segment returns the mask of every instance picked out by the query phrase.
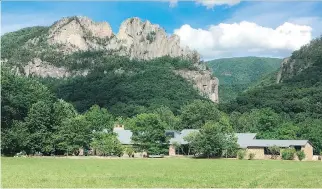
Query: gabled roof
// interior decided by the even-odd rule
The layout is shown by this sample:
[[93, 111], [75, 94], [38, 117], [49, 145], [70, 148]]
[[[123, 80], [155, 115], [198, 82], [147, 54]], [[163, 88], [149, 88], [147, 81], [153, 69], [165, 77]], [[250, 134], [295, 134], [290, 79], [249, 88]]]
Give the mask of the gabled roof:
[[118, 139], [121, 143], [122, 144], [132, 144], [131, 139], [131, 138], [133, 134], [131, 130], [115, 129], [112, 131], [114, 132], [118, 135]]
[[242, 148], [246, 148], [249, 143], [255, 139], [256, 133], [236, 133], [237, 141], [238, 145]]

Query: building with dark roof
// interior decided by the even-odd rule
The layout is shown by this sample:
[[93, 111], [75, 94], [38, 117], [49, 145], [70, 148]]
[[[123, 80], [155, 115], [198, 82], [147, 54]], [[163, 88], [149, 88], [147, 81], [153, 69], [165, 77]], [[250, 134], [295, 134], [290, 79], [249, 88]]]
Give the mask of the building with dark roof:
[[[246, 156], [251, 153], [254, 153], [255, 155], [254, 159], [268, 159], [272, 157], [268, 148], [274, 146], [280, 147], [282, 149], [293, 147], [297, 150], [303, 150], [306, 156], [304, 160], [312, 160], [313, 154], [313, 147], [311, 143], [307, 140], [270, 140], [256, 139], [256, 133], [236, 133], [237, 143], [239, 147], [246, 150]], [[177, 155], [174, 143], [175, 144], [185, 145], [189, 143], [183, 139], [193, 132], [199, 132], [199, 130], [193, 129], [185, 129], [181, 131], [170, 130], [166, 130], [165, 134], [171, 138], [169, 142], [169, 155], [173, 156]], [[124, 145], [129, 145], [133, 144], [131, 140], [132, 134], [131, 130], [125, 130], [123, 126], [114, 128], [114, 132], [117, 133], [119, 141]]]

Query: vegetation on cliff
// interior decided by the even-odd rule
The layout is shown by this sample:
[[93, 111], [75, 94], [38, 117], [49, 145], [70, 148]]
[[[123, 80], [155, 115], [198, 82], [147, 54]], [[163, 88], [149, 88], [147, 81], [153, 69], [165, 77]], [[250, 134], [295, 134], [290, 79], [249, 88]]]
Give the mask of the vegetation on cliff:
[[248, 57], [239, 57], [235, 58], [228, 58], [218, 59], [212, 60], [207, 62], [208, 66], [212, 68], [214, 74], [219, 80], [219, 95], [221, 103], [227, 102], [236, 98], [238, 94], [244, 91], [250, 87], [257, 84], [257, 82], [271, 73], [277, 71], [279, 68], [282, 60], [277, 58]]

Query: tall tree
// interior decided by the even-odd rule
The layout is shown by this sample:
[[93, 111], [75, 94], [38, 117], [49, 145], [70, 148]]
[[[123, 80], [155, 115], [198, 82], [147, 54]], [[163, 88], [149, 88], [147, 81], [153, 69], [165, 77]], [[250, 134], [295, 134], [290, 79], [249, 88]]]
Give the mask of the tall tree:
[[53, 145], [52, 136], [53, 132], [52, 113], [52, 109], [51, 105], [53, 104], [47, 104], [49, 103], [42, 101], [40, 101], [34, 104], [33, 104], [28, 113], [28, 115], [25, 120], [25, 123], [28, 129], [28, 135], [29, 141], [26, 148], [27, 152], [32, 154], [36, 152], [42, 152], [46, 154], [49, 154], [53, 152]]
[[104, 129], [105, 129], [110, 132], [112, 132], [113, 128], [114, 118], [108, 111], [108, 110], [104, 108], [100, 108], [98, 105], [94, 105], [84, 114], [86, 119], [90, 124], [91, 129], [97, 131], [101, 131]]
[[95, 133], [94, 136], [93, 140], [91, 143], [91, 147], [104, 156], [108, 155], [112, 155], [121, 156], [123, 153], [123, 147], [120, 142], [117, 138], [115, 134], [111, 133], [107, 133], [99, 132], [97, 133]]
[[77, 155], [78, 155], [80, 147], [81, 148], [89, 148], [89, 145], [92, 140], [93, 136], [93, 130], [91, 130], [90, 126], [90, 122], [87, 121], [84, 115], [79, 115], [75, 117], [67, 120], [66, 120], [63, 125], [58, 132], [56, 140], [57, 144], [57, 149], [69, 153], [73, 153]]
[[133, 133], [132, 139], [135, 145], [141, 150], [145, 151], [149, 154], [163, 154], [167, 152], [167, 145], [169, 141], [165, 134], [165, 130], [167, 127], [166, 123], [163, 122], [159, 116], [160, 115], [150, 113], [148, 114], [140, 114], [128, 121], [129, 126]]
[[198, 129], [202, 127], [207, 121], [218, 121], [221, 115], [221, 113], [218, 109], [216, 105], [212, 102], [208, 101], [196, 100], [191, 103], [186, 105], [181, 108], [181, 112], [180, 117], [182, 121], [181, 124], [181, 128]]
[[169, 107], [163, 106], [159, 108], [157, 108], [154, 112], [154, 113], [159, 115], [162, 121], [166, 123], [167, 125], [167, 129], [170, 129], [175, 130], [180, 129], [180, 121], [181, 121], [179, 117], [175, 116]]
[[224, 151], [226, 152], [224, 153], [229, 153], [229, 157], [233, 152], [235, 152], [238, 146], [237, 145], [237, 141], [236, 136], [235, 138], [230, 125], [226, 125], [226, 121], [215, 122], [213, 121], [208, 121], [200, 130], [200, 131], [196, 137], [194, 137], [192, 142], [193, 148], [197, 154], [201, 155], [205, 157], [220, 157], [222, 156]]

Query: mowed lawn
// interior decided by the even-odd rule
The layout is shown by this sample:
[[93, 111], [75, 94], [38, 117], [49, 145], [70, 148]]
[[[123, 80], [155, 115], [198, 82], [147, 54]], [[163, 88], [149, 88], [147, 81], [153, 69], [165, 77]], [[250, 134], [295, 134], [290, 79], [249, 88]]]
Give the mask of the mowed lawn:
[[211, 187], [265, 187], [278, 188], [285, 187], [290, 188], [309, 187], [322, 188], [322, 162], [305, 162], [273, 160], [236, 160], [214, 159], [177, 159], [173, 158], [155, 159], [77, 159], [55, 158], [1, 158], [2, 162], [2, 187], [8, 188], [12, 187], [19, 188], [27, 187], [38, 188], [44, 188], [48, 187], [55, 188], [101, 188], [114, 187], [118, 188], [139, 187]]

